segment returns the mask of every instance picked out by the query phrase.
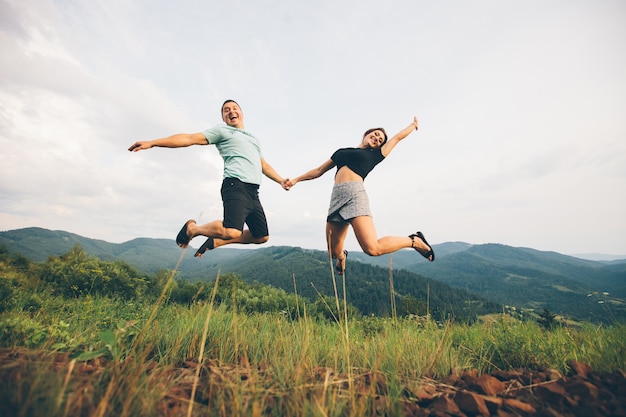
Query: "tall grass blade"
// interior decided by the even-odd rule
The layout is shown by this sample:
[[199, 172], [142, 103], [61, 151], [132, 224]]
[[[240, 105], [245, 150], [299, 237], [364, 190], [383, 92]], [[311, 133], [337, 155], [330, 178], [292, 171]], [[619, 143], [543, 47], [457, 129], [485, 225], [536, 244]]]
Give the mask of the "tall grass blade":
[[218, 287], [219, 279], [221, 270], [219, 270], [215, 281], [214, 286], [212, 293], [210, 302], [208, 308], [207, 316], [204, 323], [202, 338], [201, 337], [199, 356], [194, 378], [188, 409], [187, 416], [191, 417], [193, 409], [193, 405], [195, 401], [195, 397], [201, 368], [203, 361], [204, 350], [207, 337], [209, 324], [213, 309], [214, 302]]

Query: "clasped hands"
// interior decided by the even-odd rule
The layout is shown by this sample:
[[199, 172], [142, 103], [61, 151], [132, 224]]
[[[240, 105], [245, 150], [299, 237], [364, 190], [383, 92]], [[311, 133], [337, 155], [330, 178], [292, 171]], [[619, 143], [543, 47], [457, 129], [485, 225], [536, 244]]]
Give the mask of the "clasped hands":
[[282, 181], [281, 185], [284, 190], [289, 191], [292, 186], [296, 184], [292, 182], [291, 179], [287, 178]]

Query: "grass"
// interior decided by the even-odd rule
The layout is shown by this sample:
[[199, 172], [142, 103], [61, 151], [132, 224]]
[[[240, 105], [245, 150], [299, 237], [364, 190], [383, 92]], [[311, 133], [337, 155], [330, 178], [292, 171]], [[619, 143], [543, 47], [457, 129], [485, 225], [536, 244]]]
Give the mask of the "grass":
[[214, 305], [210, 302], [188, 306], [165, 304], [158, 306], [104, 298], [64, 299], [41, 296], [42, 306], [36, 311], [13, 309], [0, 315], [1, 372], [0, 407], [3, 415], [46, 416], [128, 416], [211, 415], [232, 416], [281, 415], [308, 416], [363, 415], [384, 412], [392, 414], [399, 410], [407, 392], [418, 386], [423, 378], [440, 378], [455, 370], [476, 369], [481, 373], [499, 369], [530, 368], [552, 368], [566, 373], [568, 360], [584, 361], [600, 372], [625, 368], [626, 326], [543, 329], [533, 322], [521, 322], [503, 317], [471, 325], [450, 323], [442, 325], [419, 318], [385, 319], [370, 317], [333, 322], [301, 317], [293, 321], [283, 314], [243, 314], [226, 305]]
[[[454, 372], [474, 369], [483, 374], [496, 370], [552, 368], [566, 374], [569, 360], [583, 361], [598, 371], [626, 370], [626, 325], [563, 327], [547, 330], [532, 321], [520, 321], [503, 314], [472, 324], [435, 322], [426, 317], [348, 317], [344, 301], [336, 297], [334, 321], [307, 316], [305, 299], [299, 300], [303, 313], [246, 313], [237, 310], [237, 298], [216, 305], [217, 278], [210, 300], [183, 305], [164, 302], [168, 284], [156, 302], [124, 300], [106, 297], [62, 298], [35, 286], [28, 291], [10, 292], [15, 300], [5, 304], [0, 315], [0, 415], [61, 417], [70, 416], [104, 417], [183, 416], [335, 416], [398, 415], [424, 380], [439, 380]], [[10, 288], [7, 280], [2, 288]]]

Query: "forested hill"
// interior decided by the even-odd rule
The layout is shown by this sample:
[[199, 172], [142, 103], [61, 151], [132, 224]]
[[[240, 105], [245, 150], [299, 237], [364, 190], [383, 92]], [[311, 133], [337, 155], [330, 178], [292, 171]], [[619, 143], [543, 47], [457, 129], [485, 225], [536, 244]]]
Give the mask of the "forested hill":
[[[235, 273], [248, 282], [258, 282], [276, 287], [315, 300], [320, 294], [334, 296], [336, 286], [339, 297], [343, 297], [343, 283], [340, 276], [333, 283], [331, 263], [326, 252], [292, 247], [264, 247], [256, 249], [238, 249], [224, 248], [208, 253], [201, 259], [193, 257], [194, 250], [182, 251], [171, 240], [149, 239], [136, 239], [119, 245], [85, 238], [68, 232], [31, 228], [0, 233], [0, 245], [6, 247], [10, 253], [19, 253], [37, 262], [45, 261], [50, 255], [60, 256], [70, 251], [75, 245], [79, 245], [86, 253], [104, 260], [124, 260], [139, 270], [149, 274], [174, 268], [183, 253], [184, 257], [178, 270], [180, 279], [213, 281], [218, 274]], [[350, 260], [346, 273], [346, 287], [347, 301], [359, 309], [361, 313], [388, 316], [391, 311], [391, 300], [390, 289], [393, 284], [398, 315], [408, 310], [422, 315], [429, 313], [438, 318], [474, 319], [478, 315], [503, 311], [502, 307], [481, 297], [405, 270], [391, 270]]]
[[[457, 313], [470, 314], [501, 308], [498, 304], [539, 311], [544, 309], [578, 320], [603, 321], [626, 321], [626, 261], [599, 262], [585, 260], [555, 253], [495, 244], [476, 245], [460, 242], [433, 245], [438, 259], [431, 264], [411, 250], [405, 250], [381, 257], [370, 257], [362, 253], [350, 252], [346, 274], [348, 298], [364, 312], [378, 314], [389, 311], [391, 276], [395, 290], [406, 303], [418, 302]], [[35, 261], [42, 261], [51, 255], [62, 255], [78, 244], [88, 253], [104, 260], [123, 260], [147, 274], [174, 269], [182, 253], [183, 258], [179, 268], [179, 277], [191, 280], [213, 280], [219, 271], [236, 273], [248, 281], [258, 281], [294, 292], [314, 298], [318, 293], [334, 295], [330, 263], [326, 252], [290, 247], [260, 247], [255, 249], [225, 248], [209, 252], [201, 259], [192, 257], [194, 250], [182, 251], [169, 239], [136, 239], [118, 245], [65, 232], [34, 228], [0, 232], [0, 246], [5, 246], [10, 252], [19, 253]]]
[[441, 258], [437, 264], [415, 263], [406, 267], [408, 270], [434, 278], [455, 287], [463, 288], [504, 304], [536, 310], [544, 308], [583, 320], [597, 321], [626, 320], [626, 261], [601, 262], [585, 260], [552, 252], [543, 252], [528, 248], [516, 248], [495, 244], [473, 246]]
[[[454, 289], [444, 283], [404, 270], [392, 270], [350, 260], [345, 273], [347, 300], [365, 314], [387, 315], [390, 310], [390, 291], [391, 285], [399, 300], [397, 304], [401, 313], [404, 308], [416, 312], [415, 305], [420, 307], [416, 310], [425, 314], [427, 310], [439, 317], [459, 317], [466, 318], [488, 313], [501, 312], [502, 308], [499, 304], [487, 301], [481, 296], [473, 295], [462, 289]], [[252, 251], [239, 258], [233, 258], [219, 262], [207, 262], [206, 267], [209, 275], [215, 276], [218, 272], [233, 272], [249, 281], [256, 281], [271, 285], [315, 299], [317, 294], [334, 295], [336, 285], [338, 294], [342, 297], [342, 278], [336, 275], [333, 283], [332, 264], [326, 252], [290, 247], [268, 247]]]

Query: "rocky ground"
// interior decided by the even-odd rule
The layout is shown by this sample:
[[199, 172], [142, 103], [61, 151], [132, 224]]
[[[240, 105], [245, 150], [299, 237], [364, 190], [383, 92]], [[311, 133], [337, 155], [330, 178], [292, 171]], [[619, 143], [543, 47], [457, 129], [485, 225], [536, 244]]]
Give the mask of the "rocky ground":
[[[402, 415], [420, 417], [463, 417], [486, 416], [509, 417], [539, 416], [544, 417], [609, 417], [626, 416], [626, 373], [622, 371], [610, 372], [597, 372], [581, 362], [569, 362], [570, 371], [565, 375], [553, 370], [532, 371], [528, 370], [502, 371], [479, 375], [475, 370], [452, 374], [440, 380], [423, 378], [403, 390]], [[50, 354], [25, 350], [0, 350], [0, 415], [18, 415], [24, 411], [24, 404], [11, 393], [10, 385], [23, 384], [30, 378], [36, 377], [37, 364], [49, 363], [55, 371], [67, 376], [71, 373], [74, 387], [69, 389], [88, 391], [94, 378], [101, 374], [109, 362], [102, 358], [78, 364], [71, 363], [67, 354]], [[154, 364], [145, 368], [146, 373], [159, 373], [157, 380], [167, 379], [177, 381], [163, 397], [159, 414], [166, 417], [185, 415], [198, 364], [191, 360], [172, 368], [156, 370]], [[207, 359], [201, 368], [199, 386], [231, 386], [247, 379], [268, 378], [268, 370], [255, 369], [245, 362], [236, 367], [222, 365]], [[353, 375], [353, 388], [359, 395], [371, 397], [380, 406], [377, 415], [390, 416], [384, 405], [388, 389], [384, 376], [365, 372], [359, 375]], [[336, 387], [344, 385], [348, 388], [345, 375], [335, 375], [331, 369], [320, 368], [311, 385], [321, 392], [330, 384]], [[199, 404], [207, 404], [201, 387], [196, 393], [195, 401]], [[96, 403], [89, 408], [85, 399], [80, 415], [91, 415], [88, 409], [94, 411]]]
[[408, 393], [409, 402], [405, 406], [405, 416], [428, 416], [432, 417], [455, 416], [490, 416], [507, 417], [511, 416], [580, 417], [595, 417], [626, 416], [626, 374], [622, 371], [607, 373], [596, 372], [581, 362], [569, 362], [570, 371], [566, 376], [552, 370], [538, 371], [511, 371], [480, 375], [472, 371], [450, 376], [443, 381], [426, 381], [414, 392]]

